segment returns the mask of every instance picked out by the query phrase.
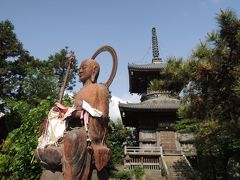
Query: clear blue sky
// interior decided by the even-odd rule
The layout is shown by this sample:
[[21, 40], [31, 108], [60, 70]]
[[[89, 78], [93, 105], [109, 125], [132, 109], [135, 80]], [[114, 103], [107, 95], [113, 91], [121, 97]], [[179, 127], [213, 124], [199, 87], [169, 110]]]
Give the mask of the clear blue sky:
[[[113, 95], [125, 99], [129, 96], [129, 87], [127, 65], [129, 63], [143, 64], [151, 62], [152, 54], [151, 49], [151, 28], [156, 26], [160, 50], [160, 56], [164, 59], [170, 56], [182, 57], [186, 59], [190, 56], [192, 49], [195, 48], [201, 39], [203, 40], [206, 34], [217, 27], [215, 18], [220, 9], [224, 9], [229, 8], [234, 10], [239, 17], [240, 4], [240, 0], [136, 0], [68, 0], [41, 0], [37, 1], [31, 0], [0, 0], [0, 21], [8, 19], [14, 24], [17, 36], [27, 50], [35, 57], [41, 59], [47, 59], [50, 54], [53, 54], [66, 46], [75, 53], [79, 63], [84, 59], [90, 58], [95, 51], [101, 46], [107, 44], [115, 48], [119, 58], [118, 72], [110, 89]], [[100, 82], [104, 82], [110, 74], [111, 66], [111, 58], [106, 52], [98, 57], [101, 67]], [[76, 89], [81, 87], [79, 82]]]

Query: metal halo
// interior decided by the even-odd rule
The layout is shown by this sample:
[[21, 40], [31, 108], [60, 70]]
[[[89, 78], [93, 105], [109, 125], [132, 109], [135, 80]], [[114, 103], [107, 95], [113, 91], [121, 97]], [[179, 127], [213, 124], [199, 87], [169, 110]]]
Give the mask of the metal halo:
[[91, 59], [95, 60], [96, 57], [101, 53], [106, 51], [110, 53], [112, 57], [113, 65], [111, 73], [109, 78], [106, 83], [104, 83], [108, 88], [111, 84], [116, 74], [118, 64], [118, 60], [116, 52], [111, 46], [107, 45], [104, 46], [100, 47], [93, 55], [91, 58]]

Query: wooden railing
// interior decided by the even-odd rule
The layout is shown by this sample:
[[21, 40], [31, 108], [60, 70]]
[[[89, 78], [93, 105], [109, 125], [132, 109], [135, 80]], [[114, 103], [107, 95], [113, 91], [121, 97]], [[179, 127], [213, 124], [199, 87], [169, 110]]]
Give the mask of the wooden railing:
[[124, 149], [124, 154], [127, 155], [127, 154], [130, 155], [161, 155], [162, 153], [162, 147], [131, 147], [125, 146]]
[[124, 149], [124, 156], [125, 154], [124, 162], [124, 166], [130, 169], [134, 169], [136, 167], [140, 166], [144, 168], [144, 169], [159, 170], [160, 170], [160, 159], [162, 152], [162, 148], [160, 147], [129, 147], [125, 146]]
[[154, 170], [154, 172], [159, 172], [166, 177], [170, 177], [172, 172], [171, 173], [171, 168], [167, 164], [165, 160], [164, 156], [182, 156], [185, 161], [187, 164], [191, 169], [191, 173], [193, 177], [197, 177], [194, 170], [184, 154], [180, 151], [176, 149], [164, 149], [164, 152], [162, 148], [163, 147], [135, 147], [125, 146], [124, 149], [124, 156], [125, 154], [124, 161], [124, 166], [129, 169], [133, 169], [140, 166], [141, 167], [148, 170]]
[[169, 175], [169, 171], [166, 163], [163, 157], [163, 154], [161, 154], [161, 156], [160, 161], [163, 173], [164, 176], [168, 176]]

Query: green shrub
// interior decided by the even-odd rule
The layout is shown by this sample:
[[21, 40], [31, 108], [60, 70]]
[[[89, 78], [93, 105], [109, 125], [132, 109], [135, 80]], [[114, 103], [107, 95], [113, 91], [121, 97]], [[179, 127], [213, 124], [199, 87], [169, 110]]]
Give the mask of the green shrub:
[[137, 180], [143, 179], [142, 178], [143, 176], [145, 172], [144, 173], [144, 168], [140, 166], [135, 168], [134, 167], [133, 173], [134, 171], [134, 175], [135, 175]]
[[117, 180], [130, 180], [132, 175], [132, 171], [128, 170], [120, 170], [122, 171], [118, 171], [113, 174], [113, 177]]

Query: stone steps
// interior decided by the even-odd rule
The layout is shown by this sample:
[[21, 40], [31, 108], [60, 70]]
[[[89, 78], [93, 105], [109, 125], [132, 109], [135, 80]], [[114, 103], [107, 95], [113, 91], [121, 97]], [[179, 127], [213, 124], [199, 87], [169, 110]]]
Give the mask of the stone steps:
[[174, 155], [172, 156], [164, 156], [164, 159], [168, 168], [169, 173], [168, 178], [168, 179], [175, 180], [175, 179], [180, 180], [188, 180], [195, 179], [195, 178], [191, 169], [187, 163], [183, 156], [179, 155]]

